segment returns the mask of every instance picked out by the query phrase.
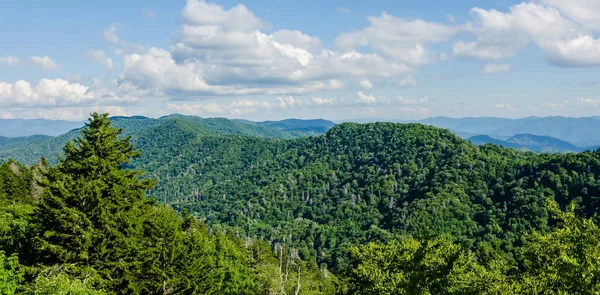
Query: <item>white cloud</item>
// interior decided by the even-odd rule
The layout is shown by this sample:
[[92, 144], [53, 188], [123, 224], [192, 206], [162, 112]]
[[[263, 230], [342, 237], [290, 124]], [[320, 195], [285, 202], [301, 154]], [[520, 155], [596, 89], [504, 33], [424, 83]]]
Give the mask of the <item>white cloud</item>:
[[113, 61], [110, 57], [106, 56], [105, 52], [101, 50], [92, 50], [87, 53], [89, 57], [93, 60], [101, 63], [105, 66], [107, 70], [111, 70], [114, 66]]
[[343, 106], [341, 101], [331, 98], [313, 97], [309, 99], [301, 99], [291, 96], [280, 96], [273, 100], [250, 100], [246, 99], [236, 100], [230, 103], [221, 103], [213, 102], [189, 104], [185, 103], [184, 104], [168, 103], [167, 108], [168, 110], [185, 114], [200, 115], [217, 115], [221, 114], [238, 115], [251, 113], [263, 110], [290, 110], [319, 107], [320, 108], [324, 107]]
[[481, 72], [481, 73], [489, 75], [504, 73], [509, 72], [512, 70], [512, 66], [509, 64], [501, 64], [487, 63], [482, 67]]
[[37, 56], [32, 56], [30, 60], [36, 66], [45, 69], [54, 70], [62, 68], [62, 66], [54, 61], [50, 58], [47, 56], [41, 56], [43, 57]]
[[407, 99], [399, 96], [394, 99], [393, 102], [396, 103], [404, 105], [416, 105], [425, 104], [429, 101], [428, 97], [424, 97], [420, 99], [416, 100]]
[[348, 8], [344, 7], [340, 7], [339, 9], [338, 7], [336, 11], [340, 13], [344, 13], [347, 14], [351, 13], [351, 10]]
[[0, 57], [0, 64], [5, 64], [11, 66], [15, 66], [19, 64], [20, 62], [21, 61], [17, 58], [11, 55], [7, 55], [9, 56]]
[[437, 61], [437, 54], [425, 48], [426, 44], [442, 42], [447, 40], [458, 33], [461, 28], [437, 23], [431, 23], [420, 19], [412, 20], [408, 20], [391, 16], [384, 12], [379, 17], [369, 17], [370, 26], [362, 30], [346, 33], [342, 33], [336, 40], [336, 44], [340, 47], [346, 49], [353, 49], [362, 46], [370, 46], [376, 51], [398, 62], [407, 64], [414, 68], [424, 64], [432, 63]]
[[[521, 49], [532, 42], [542, 49], [547, 60], [550, 64], [567, 67], [600, 66], [600, 41], [590, 34], [590, 24], [598, 20], [599, 11], [597, 1], [575, 0], [572, 7], [570, 1], [542, 0], [526, 3], [524, 2], [510, 7], [509, 12], [505, 13], [493, 9], [489, 10], [478, 8], [471, 9], [471, 14], [475, 23], [468, 23], [467, 30], [475, 36], [475, 41], [465, 41], [459, 40], [454, 42], [453, 51], [456, 56], [467, 58], [486, 59], [500, 59], [513, 56]], [[592, 20], [589, 16], [595, 13], [596, 17]], [[561, 12], [573, 18], [566, 18]]]
[[40, 118], [44, 119], [65, 120], [77, 121], [87, 119], [92, 112], [108, 113], [112, 116], [131, 116], [132, 114], [120, 106], [93, 106], [89, 107], [68, 107], [46, 108], [7, 108], [0, 111], [0, 119], [11, 119], [15, 118], [26, 119], [35, 119]]
[[573, 39], [557, 41], [556, 42], [545, 45], [545, 57], [552, 63], [559, 66], [572, 67], [600, 66], [600, 40], [594, 38], [590, 36], [584, 35]]
[[359, 81], [359, 86], [364, 89], [370, 89], [374, 88], [373, 84], [368, 80], [364, 79], [366, 80], [363, 80]]
[[219, 5], [197, 0], [188, 0], [186, 5], [182, 13], [182, 16], [185, 22], [193, 25], [205, 27], [219, 27], [227, 31], [250, 31], [258, 29], [267, 28], [267, 24], [257, 17], [242, 4], [237, 5], [228, 10]]
[[408, 88], [413, 87], [418, 85], [417, 81], [411, 76], [407, 76], [406, 78], [401, 80], [397, 83], [397, 87], [400, 88]]
[[539, 0], [539, 2], [558, 9], [562, 14], [589, 29], [595, 31], [600, 31], [600, 2], [596, 0], [567, 0], [569, 1], [561, 0]]
[[569, 110], [569, 105], [568, 107], [569, 102], [567, 101], [565, 101], [561, 103], [544, 103], [543, 102], [542, 107], [547, 108], [553, 110]]
[[578, 107], [583, 108], [587, 108], [592, 107], [597, 108], [595, 107], [600, 107], [600, 99], [596, 99], [581, 97], [580, 97], [575, 100], [575, 103]]
[[372, 95], [367, 95], [359, 91], [357, 94], [357, 98], [356, 103], [360, 104], [385, 105], [419, 105], [428, 103], [429, 99], [428, 97], [424, 97], [419, 99], [409, 99], [399, 96], [394, 98], [384, 97], [376, 97]]
[[357, 103], [366, 104], [375, 104], [379, 101], [372, 95], [365, 95], [364, 93], [360, 92], [357, 93], [358, 98], [357, 99]]
[[516, 112], [517, 110], [517, 108], [516, 108], [510, 104], [495, 104], [494, 107], [498, 109], [502, 109], [511, 112]]
[[282, 44], [288, 44], [294, 47], [304, 49], [310, 52], [314, 52], [318, 50], [321, 46], [321, 42], [319, 38], [307, 35], [299, 31], [295, 30], [279, 30], [274, 32], [269, 36], [276, 42]]
[[[175, 95], [199, 98], [214, 95], [240, 95], [255, 94], [294, 95], [326, 90], [341, 89], [343, 85], [341, 78], [389, 78], [414, 71], [408, 65], [388, 59], [375, 53], [364, 54], [354, 51], [332, 51], [321, 48], [321, 41], [317, 38], [294, 30], [278, 30], [268, 34], [259, 31], [267, 25], [244, 6], [238, 5], [230, 9], [201, 1], [189, 0], [182, 14], [184, 22], [177, 37], [177, 41], [170, 49], [150, 48], [144, 51], [124, 55], [124, 70], [120, 76], [121, 84], [157, 95]], [[420, 55], [418, 45], [415, 49], [416, 56]]]
[[120, 25], [117, 23], [113, 23], [111, 27], [107, 28], [103, 33], [104, 38], [108, 43], [115, 44], [119, 43], [119, 39], [116, 34], [117, 27]]
[[70, 106], [103, 105], [110, 105], [129, 104], [137, 102], [139, 98], [125, 95], [121, 96], [114, 92], [103, 89], [91, 89], [90, 87], [60, 79], [41, 79], [38, 84], [34, 87], [26, 81], [20, 80], [13, 83], [0, 82], [0, 106], [7, 107], [33, 107]]

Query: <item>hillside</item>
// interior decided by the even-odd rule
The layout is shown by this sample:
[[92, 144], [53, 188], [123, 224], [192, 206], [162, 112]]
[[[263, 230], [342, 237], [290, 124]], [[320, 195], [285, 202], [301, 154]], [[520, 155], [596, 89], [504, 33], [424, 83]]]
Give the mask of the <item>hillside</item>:
[[[182, 211], [186, 210], [216, 229], [232, 230], [239, 235], [289, 244], [299, 248], [302, 257], [312, 257], [335, 268], [347, 262], [345, 250], [348, 245], [370, 241], [385, 241], [403, 236], [449, 235], [465, 245], [475, 246], [485, 241], [509, 251], [519, 245], [519, 235], [528, 230], [548, 231], [550, 224], [544, 204], [547, 199], [557, 200], [564, 208], [570, 200], [578, 200], [580, 212], [591, 215], [597, 211], [592, 199], [599, 195], [596, 176], [600, 171], [599, 152], [562, 155], [525, 153], [496, 146], [471, 144], [446, 130], [420, 124], [375, 123], [367, 124], [344, 123], [335, 126], [320, 136], [293, 138], [289, 133], [269, 128], [223, 119], [206, 119], [176, 115], [158, 119], [117, 117], [112, 119], [114, 126], [123, 127], [142, 154], [126, 167], [149, 171], [147, 177], [157, 179], [158, 185], [149, 195]], [[10, 144], [0, 147], [1, 155], [5, 158], [13, 157], [33, 163], [42, 155], [49, 157], [78, 132], [74, 132], [30, 145]], [[531, 144], [531, 136], [518, 136], [519, 144]]]
[[[30, 168], [11, 161], [0, 165], [0, 211], [0, 221], [9, 226], [1, 227], [0, 249], [16, 254], [28, 271], [43, 277], [58, 272], [64, 284], [78, 283], [89, 289], [111, 290], [110, 294], [151, 290], [153, 295], [168, 286], [180, 293], [268, 294], [275, 290], [290, 294], [301, 287], [313, 294], [371, 294], [372, 290], [436, 290], [443, 294], [504, 294], [516, 288], [524, 295], [558, 284], [575, 291], [595, 285], [584, 281], [572, 287], [573, 280], [590, 271], [590, 266], [557, 265], [552, 262], [559, 249], [576, 264], [593, 261], [600, 246], [600, 230], [592, 219], [579, 219], [600, 214], [600, 151], [565, 154], [524, 153], [494, 145], [475, 145], [446, 130], [420, 124], [337, 124], [323, 135], [290, 139], [244, 135], [261, 129], [234, 129], [230, 123], [173, 117], [151, 122], [146, 118], [112, 118], [113, 124], [132, 124], [137, 144], [146, 149], [128, 165], [123, 163], [135, 154], [128, 142], [119, 138], [106, 116], [94, 115], [97, 123], [83, 130], [84, 139], [66, 148], [65, 160], [53, 168], [42, 163]], [[411, 280], [388, 287], [389, 277], [410, 276]], [[27, 279], [27, 287], [43, 288], [44, 281]], [[21, 271], [14, 267], [17, 256], [9, 257], [8, 273]], [[170, 205], [161, 207], [152, 198]], [[86, 283], [92, 268], [93, 282]], [[284, 279], [289, 270], [295, 279]], [[158, 182], [153, 189], [148, 177]], [[41, 182], [33, 180], [40, 175], [46, 179]], [[68, 265], [67, 271], [55, 266]], [[385, 271], [383, 276], [370, 276]]]
[[[301, 131], [288, 124], [289, 131], [266, 127], [261, 124], [253, 124], [220, 118], [203, 118], [192, 116], [170, 115], [156, 119], [139, 116], [129, 117], [112, 117], [111, 121], [115, 127], [124, 129], [123, 135], [131, 135], [134, 144], [143, 150], [148, 149], [147, 145], [166, 146], [184, 144], [186, 139], [209, 135], [243, 135], [268, 138], [292, 138], [314, 133], [311, 131]], [[45, 136], [38, 136], [15, 138], [0, 138], [0, 160], [6, 160], [12, 158], [22, 163], [34, 165], [40, 157], [46, 157], [51, 164], [56, 162], [57, 156], [62, 153], [62, 148], [66, 142], [80, 135], [79, 129], [75, 129], [64, 134], [55, 137]], [[177, 138], [180, 132], [188, 134], [186, 138]], [[158, 141], [156, 136], [171, 136]], [[294, 124], [302, 124], [301, 120]], [[313, 123], [307, 126], [315, 126]]]
[[333, 122], [321, 119], [306, 120], [292, 119], [287, 119], [280, 121], [266, 121], [256, 123], [260, 126], [271, 128], [278, 130], [292, 132], [298, 132], [306, 134], [315, 135], [322, 134], [334, 126], [336, 124]]
[[208, 136], [183, 141], [175, 150], [167, 148], [154, 153], [149, 150], [131, 165], [136, 168], [149, 170], [149, 176], [158, 180], [158, 186], [150, 195], [181, 210], [187, 210], [216, 229], [230, 229], [240, 235], [294, 244], [304, 257], [314, 257], [334, 268], [344, 264], [347, 258], [344, 249], [349, 245], [371, 241], [386, 241], [404, 236], [448, 235], [466, 245], [475, 246], [485, 242], [510, 251], [519, 245], [519, 238], [524, 232], [532, 230], [547, 231], [551, 225], [544, 203], [549, 199], [558, 201], [564, 208], [572, 199], [578, 201], [580, 213], [590, 216], [600, 209], [593, 203], [599, 193], [597, 175], [600, 171], [600, 151], [565, 155], [524, 153], [495, 146], [484, 145], [479, 147], [457, 137], [449, 131], [419, 124], [401, 124], [387, 123], [359, 124], [343, 123], [334, 127], [322, 136], [286, 140], [239, 136]]

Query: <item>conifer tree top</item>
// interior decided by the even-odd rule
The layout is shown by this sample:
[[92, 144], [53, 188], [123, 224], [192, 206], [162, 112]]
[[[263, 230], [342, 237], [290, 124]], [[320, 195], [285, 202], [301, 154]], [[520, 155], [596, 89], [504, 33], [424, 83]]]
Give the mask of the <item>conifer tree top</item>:
[[94, 112], [89, 120], [81, 131], [81, 136], [73, 141], [66, 144], [64, 148], [64, 159], [61, 160], [59, 165], [62, 171], [66, 173], [74, 173], [79, 175], [96, 176], [107, 174], [109, 171], [118, 170], [122, 164], [127, 163], [133, 158], [139, 155], [130, 142], [130, 136], [119, 138], [123, 130], [112, 127], [108, 113], [101, 114]]

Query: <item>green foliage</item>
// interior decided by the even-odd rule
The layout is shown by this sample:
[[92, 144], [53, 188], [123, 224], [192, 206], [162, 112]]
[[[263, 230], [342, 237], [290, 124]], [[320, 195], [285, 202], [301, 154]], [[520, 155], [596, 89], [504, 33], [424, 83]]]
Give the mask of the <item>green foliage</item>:
[[19, 263], [17, 255], [14, 254], [8, 257], [7, 258], [4, 251], [0, 251], [0, 294], [5, 295], [10, 295], [15, 294], [20, 282], [23, 280], [23, 271], [22, 267]]
[[92, 283], [92, 279], [88, 278], [79, 279], [71, 276], [66, 272], [66, 270], [60, 267], [49, 267], [39, 274], [33, 283], [32, 289], [25, 292], [26, 294], [37, 295], [48, 295], [52, 294], [61, 295], [103, 295], [107, 293], [95, 289]]
[[[0, 173], [7, 179], [1, 187], [7, 192], [0, 196], [0, 249], [15, 252], [25, 256], [25, 273], [15, 264], [16, 256], [9, 258], [6, 278], [9, 290], [14, 293], [18, 285], [14, 278], [26, 278], [26, 283], [18, 287], [22, 293], [31, 294], [265, 294], [274, 287], [261, 270], [273, 269], [277, 264], [271, 251], [255, 252], [251, 243], [247, 244], [231, 233], [213, 232], [201, 222], [189, 215], [182, 217], [169, 206], [158, 206], [154, 200], [145, 198], [145, 193], [153, 187], [153, 181], [142, 178], [143, 172], [126, 168], [132, 159], [139, 156], [127, 136], [121, 136], [123, 130], [112, 127], [107, 115], [94, 113], [79, 137], [64, 146], [64, 156], [55, 167], [47, 167], [44, 160], [34, 167], [28, 168], [11, 161], [0, 166]], [[319, 286], [310, 294], [322, 294], [319, 288], [327, 282], [313, 264], [301, 262], [296, 259], [293, 264], [303, 269], [300, 280], [306, 286]]]
[[[29, 294], [465, 294], [598, 293], [600, 230], [590, 218], [600, 211], [600, 151], [563, 155], [541, 155], [514, 151], [491, 145], [475, 146], [446, 131], [417, 124], [340, 124], [321, 136], [285, 140], [269, 138], [261, 127], [222, 119], [207, 120], [175, 116], [158, 120], [143, 118], [109, 120], [107, 114], [94, 114], [78, 138], [66, 144], [61, 160], [54, 166], [47, 166], [44, 160], [29, 168], [13, 161], [0, 164], [0, 251], [18, 254], [21, 266], [11, 257], [4, 271], [19, 280], [10, 280], [11, 291]], [[111, 122], [131, 122], [131, 131], [114, 128]], [[131, 142], [145, 149], [140, 155]], [[245, 136], [257, 132], [263, 137]]]
[[550, 209], [560, 224], [558, 228], [550, 233], [546, 234], [533, 233], [530, 238], [531, 242], [524, 248], [521, 259], [524, 270], [523, 278], [523, 288], [526, 293], [547, 294], [559, 293], [564, 294], [598, 294], [600, 290], [600, 239], [600, 229], [594, 220], [577, 218], [574, 214], [574, 205], [570, 207], [570, 212], [561, 212], [554, 203], [550, 203]]
[[505, 293], [510, 289], [501, 285], [507, 281], [502, 272], [502, 265], [498, 262], [490, 263], [491, 270], [478, 263], [475, 255], [465, 250], [463, 246], [453, 243], [447, 238], [420, 241], [410, 238], [406, 238], [399, 241], [393, 241], [384, 245], [370, 243], [364, 246], [351, 248], [351, 266], [345, 274], [347, 281], [345, 294], [478, 294]]

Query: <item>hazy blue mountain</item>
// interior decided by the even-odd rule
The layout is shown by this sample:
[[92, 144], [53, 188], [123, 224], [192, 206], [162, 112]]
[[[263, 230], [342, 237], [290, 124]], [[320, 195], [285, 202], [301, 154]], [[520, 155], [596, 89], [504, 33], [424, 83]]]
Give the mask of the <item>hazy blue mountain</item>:
[[34, 119], [0, 119], [0, 136], [9, 137], [21, 137], [35, 135], [46, 135], [55, 136], [66, 133], [71, 130], [82, 126], [83, 122], [56, 120]]
[[598, 148], [579, 147], [565, 141], [553, 137], [528, 134], [518, 134], [506, 140], [502, 140], [485, 135], [479, 135], [468, 138], [468, 140], [477, 145], [485, 144], [489, 143], [515, 149], [524, 149], [536, 152], [551, 153], [579, 152], [587, 150], [590, 150]]
[[477, 145], [488, 144], [493, 144], [506, 147], [509, 148], [520, 149], [524, 148], [523, 146], [517, 143], [514, 143], [494, 138], [491, 137], [487, 135], [476, 135], [478, 136], [473, 136], [468, 138], [468, 140]]
[[551, 137], [565, 141], [579, 147], [587, 147], [600, 145], [600, 117], [595, 116], [593, 117], [574, 118], [564, 117], [530, 117], [518, 119], [495, 118], [489, 117], [456, 118], [440, 117], [435, 117], [422, 120], [417, 122], [429, 125], [452, 130], [456, 132], [467, 133], [484, 134], [494, 138], [499, 138], [506, 139], [514, 136], [518, 134], [532, 134]]
[[301, 120], [303, 119], [287, 119], [279, 121], [271, 121], [257, 122], [245, 120], [235, 120], [247, 124], [261, 126], [271, 128], [277, 130], [291, 132], [298, 132], [306, 134], [320, 134], [324, 133], [335, 125], [336, 123], [327, 120], [321, 119]]

